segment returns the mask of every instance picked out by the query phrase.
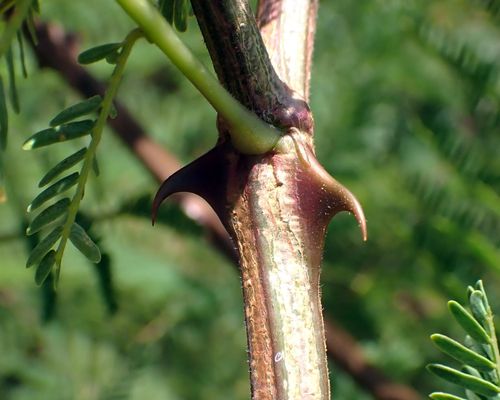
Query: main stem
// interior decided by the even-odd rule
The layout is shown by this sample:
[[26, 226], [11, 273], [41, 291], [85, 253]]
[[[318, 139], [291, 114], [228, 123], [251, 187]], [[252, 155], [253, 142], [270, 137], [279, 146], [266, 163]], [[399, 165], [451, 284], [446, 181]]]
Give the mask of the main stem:
[[[300, 40], [295, 56], [300, 60], [300, 68], [292, 65], [297, 61], [287, 53], [287, 60], [271, 52], [272, 59], [280, 62], [272, 63], [265, 45], [282, 39], [285, 46], [294, 44], [285, 40], [287, 29], [293, 28], [299, 33], [302, 27], [284, 23], [280, 31], [262, 38], [253, 15], [246, 0], [225, 0], [213, 1], [193, 0], [192, 4], [220, 80], [235, 97], [267, 122], [286, 129], [287, 133], [278, 144], [278, 151], [259, 157], [249, 158], [234, 154], [228, 157], [236, 161], [230, 164], [227, 193], [227, 207], [230, 211], [225, 223], [239, 250], [250, 361], [252, 397], [258, 399], [330, 399], [324, 333], [319, 292], [319, 271], [325, 224], [317, 222], [313, 212], [321, 214], [320, 210], [313, 210], [300, 197], [307, 187], [312, 169], [305, 153], [312, 157], [312, 116], [304, 99], [307, 91], [311, 42], [294, 34], [292, 38]], [[226, 131], [223, 122], [219, 126], [223, 137]], [[264, 2], [260, 3], [261, 15], [265, 15]], [[301, 14], [302, 9], [290, 8], [291, 12]], [[280, 22], [283, 17], [281, 13], [277, 15]], [[286, 49], [293, 53], [293, 46]], [[306, 39], [313, 38], [310, 32]], [[289, 74], [291, 70], [301, 72]]]

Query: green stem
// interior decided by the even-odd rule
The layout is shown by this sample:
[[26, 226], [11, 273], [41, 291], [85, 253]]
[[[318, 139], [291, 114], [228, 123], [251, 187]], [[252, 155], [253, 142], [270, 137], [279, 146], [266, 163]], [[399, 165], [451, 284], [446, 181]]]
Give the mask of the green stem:
[[496, 375], [497, 380], [496, 384], [500, 384], [500, 354], [498, 342], [496, 334], [493, 315], [490, 307], [488, 305], [487, 312], [487, 316], [486, 321], [488, 326], [490, 337], [491, 345], [493, 353], [494, 361], [496, 364]]
[[129, 33], [125, 39], [108, 87], [104, 96], [100, 112], [92, 133], [92, 138], [86, 153], [75, 194], [72, 199], [63, 228], [61, 239], [55, 256], [56, 270], [54, 284], [57, 284], [60, 274], [61, 262], [68, 239], [79, 208], [80, 203], [83, 197], [85, 187], [102, 134], [105, 125], [112, 108], [113, 100], [116, 96], [126, 63], [135, 42], [142, 36], [142, 32], [138, 28]]
[[138, 25], [144, 32], [148, 39], [158, 47], [172, 62], [186, 76], [230, 126], [230, 131], [232, 142], [236, 149], [245, 154], [262, 154], [268, 152], [274, 147], [281, 135], [279, 131], [262, 121], [231, 96], [216, 79], [191, 52], [178, 37], [172, 28], [153, 5], [146, 0], [115, 0]]
[[14, 12], [12, 16], [9, 20], [0, 39], [0, 57], [8, 50], [13, 39], [17, 32], [20, 28], [23, 22], [27, 16], [30, 8], [32, 4], [33, 0], [19, 0], [15, 7]]

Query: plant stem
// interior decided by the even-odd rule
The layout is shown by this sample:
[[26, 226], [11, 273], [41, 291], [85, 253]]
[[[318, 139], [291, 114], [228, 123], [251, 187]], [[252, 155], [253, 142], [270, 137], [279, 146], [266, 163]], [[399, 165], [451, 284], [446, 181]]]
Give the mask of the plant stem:
[[262, 121], [244, 107], [228, 93], [215, 78], [195, 57], [177, 36], [172, 28], [153, 5], [146, 0], [116, 0], [119, 4], [144, 32], [148, 39], [157, 46], [169, 58], [205, 97], [221, 116], [227, 121], [231, 128], [230, 132], [233, 145], [236, 149], [245, 154], [262, 154], [271, 150], [275, 145], [280, 137], [280, 132]]
[[285, 129], [295, 128], [310, 133], [313, 125], [311, 115], [307, 104], [289, 87], [288, 82], [281, 80], [271, 62], [264, 42], [259, 32], [255, 18], [247, 0], [222, 0], [214, 1], [192, 0], [193, 8], [206, 43], [219, 79], [229, 92], [247, 107], [252, 110], [263, 120], [278, 127]]
[[14, 12], [12, 16], [8, 21], [5, 28], [2, 36], [0, 39], [0, 57], [7, 51], [10, 46], [13, 39], [28, 14], [30, 8], [34, 0], [19, 0], [15, 6]]
[[101, 139], [103, 130], [109, 115], [123, 75], [125, 66], [131, 51], [135, 43], [142, 35], [141, 30], [135, 29], [129, 33], [125, 39], [108, 87], [103, 99], [100, 113], [92, 131], [92, 138], [86, 153], [75, 193], [70, 204], [64, 225], [60, 242], [57, 249], [55, 258], [56, 270], [54, 284], [56, 285], [60, 276], [61, 263], [67, 241], [70, 235], [72, 226], [75, 221], [79, 206], [84, 194], [85, 187], [96, 153], [98, 145]]
[[272, 63], [280, 78], [291, 88], [307, 101], [309, 96], [309, 86], [316, 19], [318, 4], [318, 0], [260, 0], [258, 5], [257, 22]]

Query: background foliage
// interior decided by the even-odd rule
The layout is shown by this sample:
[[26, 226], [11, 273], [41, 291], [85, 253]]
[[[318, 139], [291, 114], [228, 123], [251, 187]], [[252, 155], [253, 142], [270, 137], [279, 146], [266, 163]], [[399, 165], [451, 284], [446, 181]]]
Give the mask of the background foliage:
[[[435, 389], [451, 389], [425, 371], [424, 365], [441, 357], [427, 337], [437, 331], [461, 339], [460, 330], [451, 324], [446, 309], [446, 299], [463, 300], [466, 286], [483, 278], [493, 310], [500, 310], [500, 162], [499, 110], [500, 96], [500, 15], [495, 2], [467, 0], [419, 1], [409, 0], [321, 1], [310, 102], [315, 116], [318, 157], [328, 170], [356, 194], [364, 206], [369, 225], [369, 241], [363, 245], [352, 217], [341, 215], [329, 227], [322, 278], [325, 313], [339, 321], [361, 342], [368, 358], [395, 380], [414, 386], [423, 396]], [[27, 154], [21, 150], [21, 143], [34, 132], [47, 126], [47, 121], [61, 109], [79, 100], [53, 71], [36, 69], [35, 61], [28, 56], [29, 80], [18, 79], [22, 114], [11, 119], [9, 144], [5, 158], [8, 202], [0, 206], [0, 399], [246, 399], [249, 394], [241, 297], [238, 277], [227, 260], [207, 245], [199, 229], [188, 222], [172, 204], [162, 223], [153, 229], [148, 218], [149, 201], [157, 185], [112, 134], [106, 131], [98, 154], [102, 175], [90, 182], [82, 209], [92, 220], [92, 233], [99, 238], [113, 275], [116, 304], [103, 300], [94, 266], [68, 248], [55, 307], [49, 291], [35, 287], [31, 270], [24, 268], [29, 241], [21, 234], [25, 224], [25, 208], [36, 193], [36, 183], [44, 170], [80, 146], [78, 141]], [[134, 48], [119, 96], [154, 138], [186, 163], [215, 143], [214, 112], [159, 52], [143, 41]], [[121, 40], [132, 25], [113, 2], [50, 0], [41, 3], [43, 17], [79, 34], [84, 47]], [[355, 384], [332, 364], [334, 392], [337, 399], [368, 399]], [[209, 62], [194, 20], [183, 38], [207, 66]], [[106, 80], [113, 67], [101, 62], [88, 68], [96, 75]]]

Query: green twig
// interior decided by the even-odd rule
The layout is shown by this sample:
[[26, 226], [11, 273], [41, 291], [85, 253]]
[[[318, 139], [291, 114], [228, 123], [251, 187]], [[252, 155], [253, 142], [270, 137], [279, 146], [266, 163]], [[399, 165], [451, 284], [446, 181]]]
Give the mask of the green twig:
[[262, 154], [271, 150], [276, 145], [281, 133], [276, 129], [265, 123], [234, 99], [183, 43], [172, 28], [153, 5], [146, 0], [115, 0], [138, 25], [144, 32], [148, 39], [158, 47], [171, 60], [202, 94], [230, 126], [232, 143], [241, 152], [247, 154]]
[[56, 286], [60, 274], [61, 262], [67, 241], [70, 235], [71, 229], [76, 217], [83, 194], [88, 176], [92, 168], [93, 162], [102, 134], [102, 132], [112, 108], [113, 99], [115, 98], [124, 70], [126, 63], [132, 48], [135, 43], [142, 35], [141, 30], [135, 29], [128, 34], [123, 43], [122, 50], [118, 58], [110, 81], [102, 102], [101, 110], [92, 132], [92, 138], [85, 157], [77, 187], [76, 192], [71, 201], [63, 228], [61, 239], [55, 255], [56, 270], [54, 282]]

